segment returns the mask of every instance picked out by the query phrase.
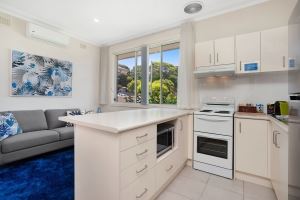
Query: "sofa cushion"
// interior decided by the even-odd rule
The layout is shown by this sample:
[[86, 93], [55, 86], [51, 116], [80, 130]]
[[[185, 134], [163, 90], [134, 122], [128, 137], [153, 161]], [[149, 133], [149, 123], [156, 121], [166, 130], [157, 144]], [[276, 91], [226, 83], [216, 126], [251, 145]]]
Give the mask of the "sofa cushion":
[[8, 112], [9, 113], [0, 114], [0, 142], [8, 137], [18, 134], [22, 133], [23, 132], [18, 123], [16, 119], [12, 113]]
[[23, 132], [28, 132], [44, 130], [48, 129], [46, 118], [44, 113], [43, 110], [25, 110], [23, 111], [12, 111], [12, 112], [19, 124]]
[[60, 140], [63, 140], [70, 139], [74, 138], [74, 127], [63, 127], [54, 129], [53, 130], [58, 132], [60, 136]]
[[67, 126], [66, 125], [66, 123], [62, 121], [61, 122], [58, 118], [62, 116], [66, 116], [66, 112], [72, 110], [80, 110], [78, 109], [50, 109], [52, 110], [47, 110], [45, 111], [45, 115], [47, 120], [48, 126], [49, 129], [53, 129], [63, 127]]
[[56, 131], [48, 130], [44, 130], [42, 131], [28, 132], [20, 134], [4, 139], [1, 143], [2, 149], [2, 153], [7, 153], [20, 150], [37, 146], [59, 141], [59, 135]]

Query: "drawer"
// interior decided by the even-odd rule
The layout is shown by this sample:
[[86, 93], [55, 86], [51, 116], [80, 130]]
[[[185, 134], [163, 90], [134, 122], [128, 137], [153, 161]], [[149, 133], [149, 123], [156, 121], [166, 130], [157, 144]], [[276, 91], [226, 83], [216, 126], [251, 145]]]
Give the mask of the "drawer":
[[214, 116], [198, 115], [194, 115], [194, 131], [208, 133], [212, 133], [224, 135], [228, 135], [232, 136], [233, 132], [233, 119], [232, 117]]
[[121, 191], [121, 200], [149, 200], [154, 195], [155, 191], [155, 182], [154, 169], [150, 170], [143, 175], [136, 181], [127, 187], [122, 190]]
[[120, 160], [121, 170], [123, 170], [128, 167], [134, 164], [147, 158], [152, 156], [156, 157], [156, 156], [152, 154], [156, 153], [156, 141], [155, 139], [151, 139], [151, 140], [143, 144], [138, 145], [134, 147], [120, 153]]
[[171, 177], [176, 172], [179, 167], [179, 166], [180, 152], [177, 150], [171, 154], [171, 155], [158, 163], [155, 168], [156, 172], [156, 188], [161, 188]]
[[123, 188], [128, 185], [130, 184], [146, 173], [150, 171], [155, 165], [156, 161], [156, 155], [154, 152], [151, 156], [150, 154], [149, 157], [142, 160], [131, 166], [127, 168], [121, 172], [121, 180], [120, 178], [121, 184], [121, 188]]
[[156, 132], [157, 130], [156, 125], [153, 125], [149, 126], [132, 130], [129, 131], [125, 133], [122, 133], [120, 140], [120, 151], [123, 151], [129, 148], [146, 142], [152, 139], [156, 136]]

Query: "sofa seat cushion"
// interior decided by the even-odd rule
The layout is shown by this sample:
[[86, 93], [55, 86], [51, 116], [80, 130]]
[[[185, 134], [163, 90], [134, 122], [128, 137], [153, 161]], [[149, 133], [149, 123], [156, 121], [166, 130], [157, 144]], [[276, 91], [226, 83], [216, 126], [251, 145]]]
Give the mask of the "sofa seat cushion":
[[73, 139], [74, 137], [74, 127], [63, 127], [61, 128], [53, 129], [53, 130], [58, 132], [60, 136], [60, 140]]
[[59, 141], [59, 135], [56, 131], [48, 130], [45, 130], [41, 131], [29, 132], [16, 135], [5, 139], [1, 142], [2, 144], [2, 153], [7, 153], [20, 150], [29, 148], [54, 142]]

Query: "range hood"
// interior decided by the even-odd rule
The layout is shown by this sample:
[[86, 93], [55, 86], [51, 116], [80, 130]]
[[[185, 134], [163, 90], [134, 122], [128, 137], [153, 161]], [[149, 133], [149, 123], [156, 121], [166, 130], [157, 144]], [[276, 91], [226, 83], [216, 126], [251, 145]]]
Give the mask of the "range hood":
[[204, 67], [199, 67], [193, 72], [195, 76], [199, 78], [203, 77], [216, 76], [233, 76], [235, 73], [235, 64], [231, 64], [227, 65], [212, 66]]

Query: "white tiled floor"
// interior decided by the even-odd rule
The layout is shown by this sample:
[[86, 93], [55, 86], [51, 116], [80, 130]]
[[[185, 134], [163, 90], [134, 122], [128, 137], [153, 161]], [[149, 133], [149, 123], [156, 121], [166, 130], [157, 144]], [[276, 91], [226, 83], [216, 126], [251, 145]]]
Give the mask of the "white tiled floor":
[[234, 181], [217, 176], [212, 175], [196, 170], [194, 170], [190, 167], [185, 167], [181, 173], [176, 178], [156, 200], [277, 200], [275, 195], [272, 189], [264, 187], [250, 183], [242, 181]]

